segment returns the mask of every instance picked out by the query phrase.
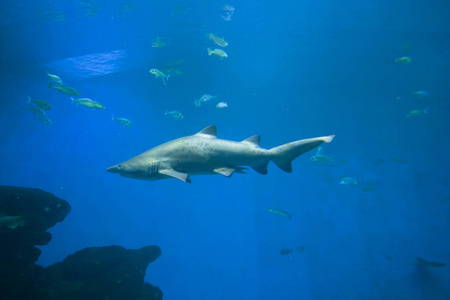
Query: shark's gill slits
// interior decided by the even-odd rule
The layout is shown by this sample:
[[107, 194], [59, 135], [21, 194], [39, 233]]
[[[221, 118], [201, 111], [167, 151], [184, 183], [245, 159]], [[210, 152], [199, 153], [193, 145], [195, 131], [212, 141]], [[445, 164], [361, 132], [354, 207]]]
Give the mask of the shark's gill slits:
[[156, 162], [151, 162], [148, 169], [148, 175], [151, 176], [157, 174], [159, 170], [159, 163], [158, 161]]

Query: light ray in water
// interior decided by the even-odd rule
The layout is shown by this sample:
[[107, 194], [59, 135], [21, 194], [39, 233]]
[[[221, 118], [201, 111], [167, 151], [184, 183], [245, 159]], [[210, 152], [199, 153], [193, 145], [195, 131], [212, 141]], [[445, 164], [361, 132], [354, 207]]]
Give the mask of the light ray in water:
[[65, 78], [68, 78], [72, 80], [81, 80], [105, 75], [117, 72], [124, 64], [126, 56], [126, 50], [115, 50], [110, 52], [98, 53], [91, 54], [52, 61], [45, 64], [46, 69], [56, 73]]

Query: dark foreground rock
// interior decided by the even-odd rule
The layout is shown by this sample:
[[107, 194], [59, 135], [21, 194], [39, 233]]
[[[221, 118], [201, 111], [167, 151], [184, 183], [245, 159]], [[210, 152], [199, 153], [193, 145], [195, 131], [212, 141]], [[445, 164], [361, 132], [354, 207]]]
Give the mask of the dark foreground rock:
[[45, 268], [34, 263], [38, 258], [41, 252], [35, 245], [46, 245], [51, 239], [51, 235], [46, 230], [63, 220], [70, 211], [70, 205], [65, 201], [43, 190], [14, 187], [0, 186], [0, 299], [10, 300], [17, 299], [66, 299], [70, 300], [79, 299], [85, 300], [96, 299], [107, 300], [122, 299], [127, 300], [162, 299], [162, 293], [160, 289], [144, 282], [145, 271], [148, 265], [160, 256], [161, 252], [160, 248], [156, 246], [147, 246], [137, 250], [128, 250], [119, 246], [97, 247], [83, 249], [69, 256], [61, 262]]
[[2, 246], [0, 248], [0, 270], [25, 266], [36, 261], [40, 255], [40, 251], [35, 245], [45, 245], [49, 243], [51, 239], [51, 234], [46, 230], [52, 227], [58, 222], [62, 222], [71, 209], [70, 205], [65, 201], [57, 197], [50, 193], [37, 189], [33, 189], [18, 187], [0, 186], [0, 241]]
[[[147, 288], [143, 291], [144, 280], [145, 272], [149, 263], [150, 263], [160, 256], [161, 250], [156, 246], [147, 246], [137, 250], [128, 250], [119, 246], [109, 246], [107, 247], [101, 247], [87, 248], [68, 256], [63, 262], [57, 263], [44, 269], [43, 281], [43, 285], [48, 287], [46, 297], [46, 299], [152, 299], [162, 299], [162, 292], [156, 287], [151, 287], [153, 292], [149, 298], [147, 294]], [[143, 293], [148, 297], [142, 298]]]

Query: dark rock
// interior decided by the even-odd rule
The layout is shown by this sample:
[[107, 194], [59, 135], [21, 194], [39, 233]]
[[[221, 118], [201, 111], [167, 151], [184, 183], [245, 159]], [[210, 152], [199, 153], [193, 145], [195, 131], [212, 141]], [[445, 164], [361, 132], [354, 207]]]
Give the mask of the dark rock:
[[141, 296], [140, 299], [143, 300], [161, 300], [162, 298], [162, 294], [161, 290], [157, 287], [153, 286], [152, 285], [148, 283], [144, 283], [144, 287], [143, 285]]
[[[146, 285], [144, 291], [144, 277], [148, 264], [155, 260], [162, 253], [158, 246], [150, 246], [144, 247], [138, 250], [127, 250], [119, 246], [109, 246], [107, 247], [99, 247], [87, 248], [68, 256], [64, 261], [50, 266], [44, 270], [44, 285], [47, 286], [47, 294], [39, 295], [48, 299], [108, 299], [112, 300], [117, 299], [125, 299], [129, 300], [138, 299], [162, 299], [162, 294], [159, 288]], [[146, 298], [141, 297], [145, 294]]]
[[10, 300], [21, 299], [31, 299], [35, 300], [44, 299], [75, 299], [86, 300], [95, 299], [158, 300], [162, 299], [162, 293], [160, 289], [144, 282], [145, 271], [148, 265], [160, 256], [161, 250], [156, 246], [149, 246], [136, 250], [129, 250], [116, 246], [87, 248], [68, 256], [64, 261], [45, 268], [35, 264], [41, 252], [35, 245], [46, 245], [52, 238], [47, 229], [62, 221], [70, 211], [70, 205], [65, 201], [56, 197], [52, 194], [41, 190], [16, 187], [0, 186], [0, 299]]
[[27, 265], [36, 261], [40, 254], [40, 250], [34, 246], [39, 245], [45, 245], [49, 243], [51, 239], [51, 234], [45, 230], [54, 226], [57, 222], [61, 222], [71, 210], [70, 205], [65, 201], [57, 197], [50, 193], [37, 189], [24, 188], [20, 187], [0, 186], [0, 239], [2, 246], [0, 249], [0, 268], [17, 267]]

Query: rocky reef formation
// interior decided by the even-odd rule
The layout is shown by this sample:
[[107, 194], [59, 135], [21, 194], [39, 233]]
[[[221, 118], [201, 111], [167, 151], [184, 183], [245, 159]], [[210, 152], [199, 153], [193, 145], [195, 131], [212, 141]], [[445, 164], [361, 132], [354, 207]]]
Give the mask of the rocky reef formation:
[[70, 205], [65, 201], [56, 197], [52, 194], [41, 190], [17, 187], [0, 186], [0, 283], [1, 299], [67, 299], [71, 300], [80, 299], [86, 300], [93, 299], [125, 299], [129, 300], [138, 299], [162, 299], [162, 293], [160, 289], [144, 282], [144, 276], [148, 265], [160, 256], [161, 250], [156, 246], [147, 246], [137, 250], [128, 250], [119, 246], [96, 247], [84, 249], [70, 255], [62, 261], [46, 268], [35, 264], [41, 252], [35, 245], [46, 245], [51, 241], [51, 235], [47, 229], [62, 221], [70, 211]]

